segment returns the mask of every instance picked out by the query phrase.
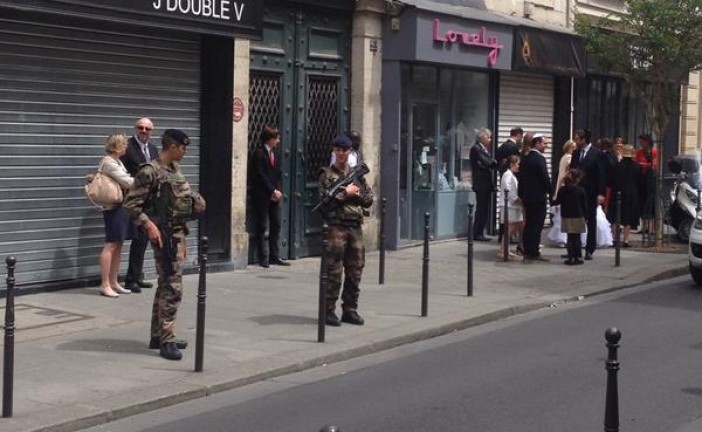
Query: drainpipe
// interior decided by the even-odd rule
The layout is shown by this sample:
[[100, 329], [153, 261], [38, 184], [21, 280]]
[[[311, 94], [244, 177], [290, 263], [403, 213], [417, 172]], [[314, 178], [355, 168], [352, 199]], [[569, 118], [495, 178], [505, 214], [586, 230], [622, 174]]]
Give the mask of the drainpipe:
[[574, 104], [574, 77], [571, 77], [570, 82], [570, 137], [574, 136], [573, 135], [574, 129], [574, 113], [575, 109]]

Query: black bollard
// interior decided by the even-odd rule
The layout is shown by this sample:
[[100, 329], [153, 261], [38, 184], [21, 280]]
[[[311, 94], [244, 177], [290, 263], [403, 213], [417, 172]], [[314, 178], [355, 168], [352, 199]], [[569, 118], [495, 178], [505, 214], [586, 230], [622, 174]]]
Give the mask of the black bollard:
[[423, 256], [422, 279], [421, 313], [422, 318], [428, 316], [428, 290], [429, 268], [429, 227], [430, 213], [426, 212], [424, 216], [424, 239]]
[[14, 344], [15, 322], [14, 304], [15, 272], [16, 258], [11, 256], [6, 259], [7, 271], [6, 285], [7, 283], [6, 303], [5, 326], [4, 349], [3, 388], [3, 400], [2, 417], [7, 418], [12, 417], [13, 411], [13, 390], [14, 368]]
[[509, 259], [509, 246], [510, 242], [509, 227], [508, 202], [508, 194], [509, 192], [506, 188], [504, 191], [504, 202], [503, 211], [504, 215], [503, 222], [504, 229], [503, 236], [503, 261], [508, 263]]
[[473, 296], [473, 253], [474, 241], [472, 233], [473, 229], [474, 204], [470, 203], [468, 205], [468, 235], [467, 266], [467, 296], [469, 297]]
[[619, 267], [621, 264], [621, 248], [622, 236], [621, 213], [621, 191], [617, 191], [616, 198], [615, 228], [616, 226], [615, 232], [616, 236], [615, 241], [615, 267]]
[[323, 427], [322, 427], [319, 432], [341, 432], [339, 428], [335, 426], [331, 425], [327, 425]]
[[326, 257], [328, 249], [328, 234], [329, 230], [328, 225], [324, 222], [322, 233], [322, 251], [320, 263], [320, 268], [318, 300], [318, 335], [317, 342], [321, 343], [325, 342], [326, 309], [326, 296], [328, 281], [328, 272], [326, 262]]
[[208, 239], [205, 235], [200, 238], [200, 247], [198, 259], [199, 263], [199, 278], [197, 300], [196, 335], [195, 358], [195, 372], [203, 372], [204, 356], [205, 324], [206, 308], [206, 279], [207, 265]]
[[699, 213], [701, 208], [702, 203], [700, 202], [702, 197], [702, 189], [698, 188], [697, 191], [697, 196], [696, 213]]
[[605, 331], [605, 337], [607, 341], [606, 345], [608, 349], [608, 357], [606, 361], [607, 379], [605, 416], [604, 421], [604, 432], [619, 432], [619, 413], [618, 390], [617, 374], [619, 369], [619, 363], [617, 355], [617, 351], [621, 337], [621, 333], [618, 329], [611, 327]]
[[385, 228], [386, 222], [385, 222], [387, 202], [387, 198], [382, 198], [381, 203], [382, 201], [381, 217], [380, 230], [379, 253], [379, 284], [383, 285], [385, 281]]

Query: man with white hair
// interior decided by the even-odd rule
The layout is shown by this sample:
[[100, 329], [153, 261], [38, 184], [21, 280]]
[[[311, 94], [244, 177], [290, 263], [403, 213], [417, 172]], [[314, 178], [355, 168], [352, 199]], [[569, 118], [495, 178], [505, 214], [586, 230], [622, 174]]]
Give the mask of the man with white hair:
[[473, 239], [477, 241], [489, 241], [492, 240], [484, 235], [484, 231], [488, 218], [490, 203], [490, 198], [495, 189], [494, 176], [494, 170], [497, 165], [496, 160], [491, 156], [490, 149], [492, 137], [492, 132], [488, 129], [484, 128], [479, 131], [477, 136], [476, 143], [470, 148], [470, 160], [472, 171], [472, 180], [473, 190], [476, 195], [476, 207], [475, 218], [473, 229]]

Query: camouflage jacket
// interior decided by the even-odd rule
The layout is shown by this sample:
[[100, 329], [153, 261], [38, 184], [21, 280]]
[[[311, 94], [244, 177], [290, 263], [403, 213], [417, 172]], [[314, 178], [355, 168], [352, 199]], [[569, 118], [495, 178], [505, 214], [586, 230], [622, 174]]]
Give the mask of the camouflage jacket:
[[[365, 215], [368, 215], [366, 209], [372, 205], [373, 201], [373, 194], [371, 188], [367, 184], [363, 176], [359, 181], [355, 183], [360, 189], [360, 195], [356, 197], [348, 197], [343, 193], [338, 194], [330, 205], [323, 209], [324, 220], [329, 224], [361, 224]], [[324, 198], [326, 191], [333, 182], [340, 178], [345, 177], [348, 172], [344, 173], [334, 165], [322, 168], [319, 180], [319, 187], [318, 189], [320, 200]]]
[[151, 220], [155, 223], [165, 223], [177, 230], [187, 230], [185, 225], [187, 221], [198, 218], [204, 211], [206, 206], [204, 198], [198, 193], [192, 190], [176, 161], [169, 165], [163, 164], [157, 159], [141, 166], [133, 184], [127, 193], [123, 205], [132, 220], [140, 226]]

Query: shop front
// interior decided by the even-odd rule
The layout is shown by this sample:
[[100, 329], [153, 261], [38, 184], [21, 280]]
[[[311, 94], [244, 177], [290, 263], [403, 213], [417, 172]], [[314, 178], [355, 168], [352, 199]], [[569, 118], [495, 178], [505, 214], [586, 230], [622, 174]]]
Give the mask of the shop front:
[[468, 205], [473, 199], [469, 152], [481, 128], [495, 129], [497, 98], [497, 71], [510, 69], [512, 61], [512, 28], [508, 20], [489, 13], [466, 9], [466, 17], [438, 13], [434, 10], [424, 10], [418, 6], [387, 22], [384, 32], [383, 97], [382, 194], [388, 199], [386, 247], [396, 248], [423, 238], [425, 212], [431, 213], [431, 231], [434, 239], [461, 237], [468, 232]]
[[[0, 181], [0, 254], [16, 256], [18, 286], [77, 286], [95, 279], [99, 273], [98, 256], [104, 240], [102, 213], [90, 206], [83, 194], [84, 176], [97, 167], [107, 135], [117, 132], [131, 134], [136, 117], [151, 117], [156, 125], [155, 138], [167, 128], [181, 128], [193, 139], [182, 167], [193, 184], [208, 196], [212, 218], [201, 221], [214, 241], [213, 258], [225, 260], [229, 257], [228, 244], [219, 244], [217, 239], [228, 239], [228, 217], [219, 217], [218, 202], [228, 216], [229, 196], [209, 198], [220, 189], [213, 186], [230, 180], [232, 160], [226, 160], [231, 144], [231, 96], [223, 101], [233, 68], [231, 49], [233, 37], [260, 38], [263, 9], [261, 2], [217, 0], [155, 1], [115, 0], [97, 2], [80, 0], [39, 0], [28, 2], [0, 1], [0, 112], [1, 144], [0, 167], [4, 173]], [[197, 244], [195, 238], [190, 242], [189, 261], [195, 261]]]

